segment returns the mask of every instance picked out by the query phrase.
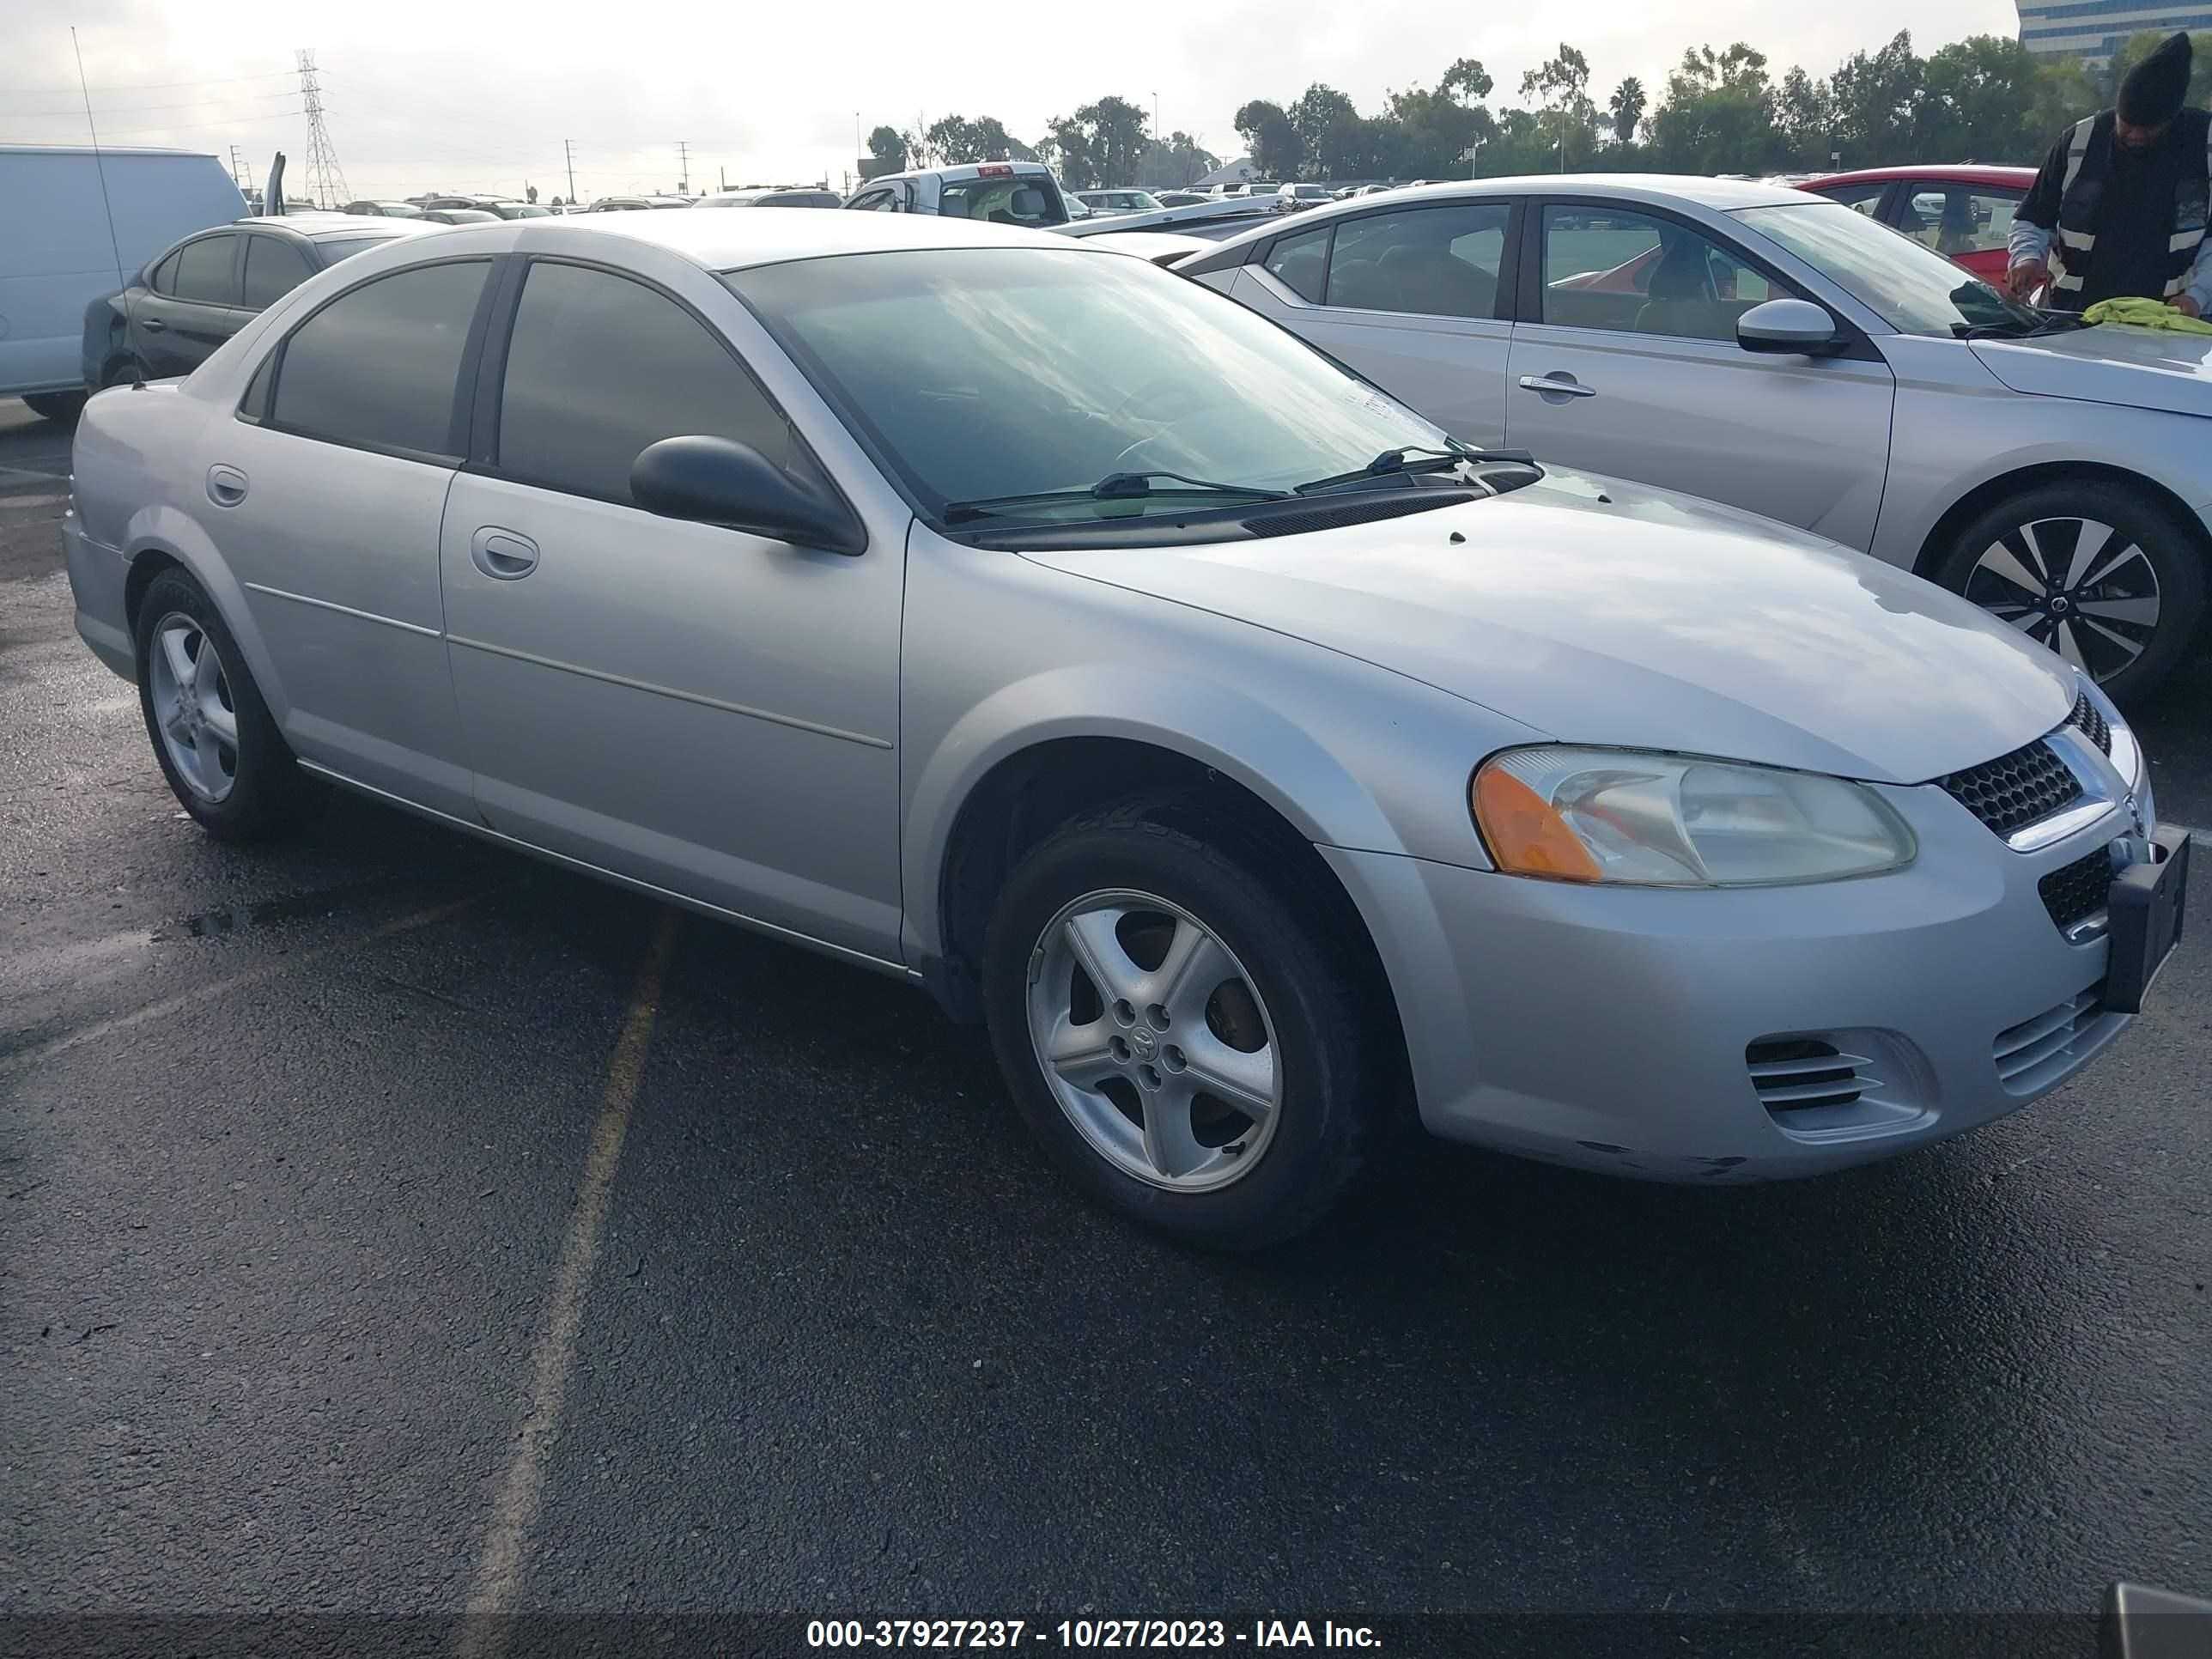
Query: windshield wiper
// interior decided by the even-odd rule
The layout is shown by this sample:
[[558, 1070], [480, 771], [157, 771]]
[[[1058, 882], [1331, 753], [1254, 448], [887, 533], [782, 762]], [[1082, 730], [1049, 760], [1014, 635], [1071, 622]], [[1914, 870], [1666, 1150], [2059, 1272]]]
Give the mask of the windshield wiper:
[[951, 501], [942, 510], [942, 516], [948, 524], [994, 514], [1004, 508], [1088, 498], [1106, 501], [1139, 499], [1153, 494], [1152, 479], [1169, 479], [1184, 486], [1185, 489], [1157, 493], [1180, 494], [1192, 490], [1232, 495], [1255, 500], [1284, 500], [1291, 492], [1269, 487], [1212, 481], [1166, 471], [1111, 472], [1091, 486]]
[[1992, 339], [2021, 339], [2071, 331], [2087, 325], [2077, 313], [2045, 311], [2023, 325], [2017, 322], [1978, 325], [1954, 324], [1954, 337], [1964, 340]]
[[1362, 468], [1303, 483], [1294, 487], [1294, 494], [1304, 495], [1401, 474], [1414, 474], [1452, 470], [1461, 465], [1496, 462], [1533, 464], [1533, 457], [1524, 450], [1482, 450], [1456, 444], [1449, 450], [1421, 446], [1405, 446], [1381, 453]]

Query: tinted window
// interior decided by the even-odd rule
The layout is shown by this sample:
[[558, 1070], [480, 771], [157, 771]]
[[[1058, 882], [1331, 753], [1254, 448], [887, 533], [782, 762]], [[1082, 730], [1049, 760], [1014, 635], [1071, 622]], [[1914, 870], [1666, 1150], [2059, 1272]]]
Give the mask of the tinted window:
[[1330, 258], [1327, 298], [1328, 305], [1383, 311], [1485, 319], [1495, 316], [1498, 278], [1510, 205], [1490, 203], [1408, 210], [1362, 217], [1340, 224]]
[[1049, 179], [1036, 175], [999, 176], [944, 184], [940, 192], [939, 215], [1018, 226], [1047, 226], [1068, 222], [1068, 216]]
[[894, 200], [890, 191], [885, 190], [864, 193], [848, 205], [855, 210], [882, 211], [896, 211]]
[[247, 239], [242, 286], [243, 305], [258, 310], [270, 304], [313, 274], [303, 254], [291, 244], [270, 235], [252, 235]]
[[1555, 206], [1544, 212], [1542, 319], [1547, 323], [1668, 337], [1733, 342], [1736, 319], [1752, 307], [1785, 292], [1727, 247], [1683, 225], [1642, 214]]
[[155, 292], [167, 295], [173, 295], [176, 274], [180, 258], [179, 253], [172, 253], [157, 265], [148, 278], [148, 284]]
[[1881, 202], [1888, 186], [1886, 182], [1872, 182], [1826, 187], [1817, 192], [1829, 199], [1853, 208], [1856, 211], [1871, 217], [1878, 213]]
[[234, 304], [235, 294], [233, 276], [235, 237], [219, 234], [191, 242], [179, 250], [173, 293], [179, 299], [222, 305]]
[[2000, 190], [1976, 189], [1960, 185], [1938, 185], [1910, 191], [1904, 201], [1900, 228], [1933, 250], [1949, 258], [2006, 249], [2014, 211], [2022, 198], [2018, 193]]
[[749, 443], [781, 463], [788, 443], [783, 420], [728, 350], [694, 317], [667, 297], [640, 283], [604, 272], [556, 264], [538, 264], [528, 272], [515, 319], [502, 390], [498, 449], [502, 471], [551, 488], [628, 502], [630, 467], [642, 449], [665, 437], [703, 433]]
[[1266, 269], [1295, 293], [1310, 302], [1318, 303], [1322, 301], [1328, 272], [1328, 257], [1330, 227], [1278, 240], [1263, 264]]
[[412, 269], [368, 282], [325, 306], [289, 337], [278, 370], [271, 419], [278, 426], [342, 443], [432, 454], [448, 454], [458, 374], [473, 314], [489, 267], [487, 261], [474, 261]]
[[394, 240], [391, 234], [369, 234], [327, 239], [319, 241], [315, 246], [323, 264], [326, 268], [359, 252]]

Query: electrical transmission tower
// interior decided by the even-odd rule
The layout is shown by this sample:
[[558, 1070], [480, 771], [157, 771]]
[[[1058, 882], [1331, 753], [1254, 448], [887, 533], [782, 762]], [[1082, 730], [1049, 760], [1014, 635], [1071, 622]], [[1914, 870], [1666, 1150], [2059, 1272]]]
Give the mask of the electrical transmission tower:
[[315, 63], [311, 50], [299, 49], [296, 57], [306, 114], [308, 124], [307, 186], [318, 207], [342, 207], [348, 199], [348, 190], [325, 125]]

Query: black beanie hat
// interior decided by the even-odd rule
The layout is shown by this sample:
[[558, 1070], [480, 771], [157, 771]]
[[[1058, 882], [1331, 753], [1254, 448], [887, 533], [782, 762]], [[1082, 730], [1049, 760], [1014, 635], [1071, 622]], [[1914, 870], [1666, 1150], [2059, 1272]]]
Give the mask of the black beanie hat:
[[2135, 125], [2158, 128], [2173, 118], [2184, 106], [2191, 70], [2191, 47], [2188, 33], [2177, 31], [2127, 74], [2118, 92], [2118, 110], [2120, 118]]

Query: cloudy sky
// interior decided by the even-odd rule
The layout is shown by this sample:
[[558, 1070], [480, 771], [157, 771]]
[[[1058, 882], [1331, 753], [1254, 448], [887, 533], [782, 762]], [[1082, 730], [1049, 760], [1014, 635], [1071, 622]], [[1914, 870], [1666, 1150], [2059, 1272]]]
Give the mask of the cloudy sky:
[[280, 146], [301, 181], [306, 134], [293, 49], [315, 50], [332, 142], [352, 194], [395, 197], [434, 189], [568, 193], [562, 139], [574, 140], [576, 189], [583, 197], [675, 185], [680, 141], [689, 144], [692, 185], [842, 178], [854, 154], [854, 126], [993, 113], [1021, 137], [1041, 136], [1048, 118], [1111, 92], [1158, 110], [1164, 128], [1188, 130], [1224, 157], [1237, 150], [1233, 112], [1254, 96], [1288, 101], [1316, 79], [1335, 85], [1370, 113], [1391, 88], [1431, 82], [1457, 56], [1480, 58], [1498, 82], [1495, 106], [1564, 38], [1586, 52], [1599, 98], [1630, 73], [1656, 91], [1685, 44], [1749, 40], [1782, 69], [1796, 61], [1823, 75], [1846, 54], [1910, 27], [1921, 52], [1971, 33], [2014, 33], [2018, 19], [2008, 0], [1869, 0], [1849, 7], [1777, 7], [1765, 0], [1709, 0], [1654, 7], [1639, 0], [1593, 0], [1580, 8], [1461, 9], [1417, 0], [1323, 4], [1234, 0], [1200, 15], [1180, 0], [1127, 0], [1109, 10], [979, 6], [983, 27], [963, 24], [958, 8], [923, 14], [867, 0], [841, 6], [711, 5], [674, 0], [591, 6], [343, 0], [313, 8], [270, 0], [79, 0], [17, 13], [0, 68], [0, 141], [85, 142], [68, 21], [76, 21], [102, 142], [185, 146], [225, 155], [236, 143], [257, 181]]

